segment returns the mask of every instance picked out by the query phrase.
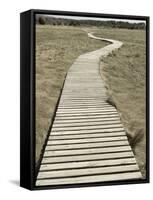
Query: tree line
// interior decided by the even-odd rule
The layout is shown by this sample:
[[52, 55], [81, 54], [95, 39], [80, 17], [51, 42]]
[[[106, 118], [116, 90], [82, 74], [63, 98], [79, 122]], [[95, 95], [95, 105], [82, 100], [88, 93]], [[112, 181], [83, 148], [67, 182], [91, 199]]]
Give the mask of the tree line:
[[38, 24], [45, 25], [45, 24], [49, 25], [53, 25], [57, 26], [61, 25], [66, 26], [98, 26], [115, 28], [119, 28], [136, 29], [145, 29], [146, 27], [145, 23], [132, 23], [120, 21], [111, 20], [109, 21], [88, 20], [76, 20], [74, 19], [58, 18], [46, 16], [38, 15], [36, 17], [36, 24]]

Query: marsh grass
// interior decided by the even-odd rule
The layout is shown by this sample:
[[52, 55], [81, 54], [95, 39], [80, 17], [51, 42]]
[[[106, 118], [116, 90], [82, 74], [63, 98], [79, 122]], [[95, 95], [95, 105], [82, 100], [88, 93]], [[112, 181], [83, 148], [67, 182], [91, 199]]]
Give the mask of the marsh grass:
[[86, 34], [82, 29], [73, 27], [60, 26], [42, 25], [36, 25], [36, 162], [38, 161], [48, 130], [50, 126], [56, 104], [62, 87], [65, 76], [69, 68], [74, 61], [79, 55], [89, 51], [95, 50], [104, 46], [105, 46], [105, 42], [101, 42], [89, 39]]
[[121, 119], [126, 130], [128, 138], [142, 173], [145, 179], [146, 151], [146, 114], [146, 55], [145, 51], [146, 47], [145, 35], [145, 31], [141, 30], [111, 29], [102, 29], [97, 31], [97, 35], [103, 37], [110, 38], [122, 41], [124, 43], [122, 47], [114, 52], [106, 58], [102, 60], [101, 67], [101, 72], [102, 76], [104, 76], [108, 91], [108, 101], [111, 105], [115, 105], [120, 113]]

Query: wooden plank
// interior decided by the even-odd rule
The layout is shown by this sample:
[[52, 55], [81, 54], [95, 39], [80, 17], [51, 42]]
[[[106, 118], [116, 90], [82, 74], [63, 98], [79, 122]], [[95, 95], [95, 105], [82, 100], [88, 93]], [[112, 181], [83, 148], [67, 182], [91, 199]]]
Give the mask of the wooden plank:
[[[82, 83], [82, 85], [80, 82], [76, 83], [78, 82], [75, 83], [71, 81], [66, 81], [65, 84], [65, 86], [67, 86], [71, 87], [69, 86], [74, 87], [78, 87], [83, 86], [85, 89], [87, 86], [88, 85], [84, 86], [86, 85]], [[93, 85], [92, 86], [90, 82], [88, 83], [89, 87], [87, 88], [92, 87], [94, 86], [95, 87], [104, 87], [104, 84], [102, 83], [97, 83]]]
[[69, 80], [73, 80], [71, 81], [76, 82], [76, 79], [80, 79], [84, 82], [86, 82], [86, 81], [91, 83], [89, 79], [87, 79], [87, 77], [91, 77], [91, 80], [95, 80], [95, 82], [101, 82], [103, 81], [99, 78], [101, 77], [97, 77], [96, 74], [90, 73], [90, 75], [89, 73], [85, 79], [85, 75], [84, 77], [82, 76], [86, 74], [77, 74], [77, 77], [76, 75], [72, 75], [71, 73], [71, 76], [67, 76], [67, 81]]
[[119, 152], [111, 153], [98, 154], [84, 155], [75, 155], [67, 156], [51, 157], [43, 158], [42, 163], [42, 164], [53, 163], [70, 162], [82, 161], [97, 160], [109, 159], [120, 158], [134, 157], [133, 152], [131, 151], [127, 152], [121, 152], [117, 153]]
[[[68, 90], [78, 89], [78, 85], [73, 85], [75, 84], [70, 85], [65, 83], [64, 88], [63, 86], [64, 91], [65, 89]], [[93, 90], [94, 92], [94, 89], [101, 89], [99, 90], [104, 89], [106, 89], [105, 85], [100, 84], [102, 85], [92, 85], [90, 86], [90, 90]], [[89, 90], [89, 89], [88, 85], [84, 85], [82, 88], [82, 90], [87, 90], [85, 89]]]
[[[106, 99], [106, 97], [104, 96], [100, 96], [96, 97], [92, 96], [88, 97], [82, 96], [78, 96], [72, 97], [71, 95], [71, 98], [72, 102], [81, 101], [86, 101], [84, 102], [91, 101], [96, 101], [97, 102], [101, 100], [101, 101]], [[62, 95], [61, 100], [64, 99], [69, 99], [69, 97], [63, 97]]]
[[136, 164], [136, 162], [135, 158], [122, 158], [118, 159], [103, 160], [93, 161], [84, 161], [78, 162], [80, 161], [75, 162], [67, 163], [47, 164], [42, 164], [40, 168], [40, 171], [51, 170], [68, 169], [85, 168], [91, 167], [106, 166], [122, 165], [127, 164]]
[[65, 90], [62, 94], [62, 95], [67, 96], [77, 96], [78, 98], [78, 95], [83, 96], [87, 96], [89, 98], [93, 96], [95, 96], [95, 95], [91, 95], [91, 93], [95, 92], [96, 93], [96, 96], [102, 96], [102, 93], [104, 95], [106, 91], [107, 90], [99, 90], [99, 92], [97, 91], [93, 91], [89, 90], [89, 91], [84, 90], [82, 91], [73, 91], [65, 92]]
[[136, 179], [140, 179], [141, 177], [141, 173], [139, 172], [132, 172], [128, 173], [123, 173], [103, 175], [87, 176], [83, 177], [71, 178], [52, 179], [38, 180], [37, 179], [36, 184], [37, 186], [46, 185], [57, 185], [70, 184], [85, 183], [100, 182], [122, 180]]
[[73, 144], [69, 144], [53, 145], [54, 144], [50, 145], [50, 141], [47, 142], [47, 145], [45, 150], [47, 151], [52, 150], [68, 150], [79, 149], [94, 148], [108, 147], [123, 146], [129, 145], [128, 141], [126, 140], [122, 140], [124, 141], [119, 141], [103, 142], [99, 142], [87, 143]]
[[[80, 94], [81, 99], [82, 98], [84, 98], [84, 101], [87, 97], [88, 98], [94, 97], [96, 102], [97, 97], [98, 98], [100, 98], [104, 100], [107, 100], [107, 97], [104, 96], [104, 94], [99, 95], [101, 94], [97, 95], [96, 93], [95, 95], [87, 94], [89, 95], [85, 94], [81, 94], [83, 95]], [[64, 95], [63, 93], [62, 98], [63, 99], [70, 98], [74, 98], [78, 97], [78, 94], [73, 94], [75, 95], [71, 94], [73, 95]], [[93, 99], [88, 99], [91, 100]]]
[[81, 118], [75, 119], [76, 118], [72, 119], [62, 120], [55, 119], [54, 124], [59, 124], [66, 123], [70, 124], [68, 123], [77, 123], [92, 122], [103, 122], [101, 123], [106, 122], [110, 122], [108, 121], [112, 122], [116, 121], [120, 121], [120, 119], [117, 115], [117, 117], [107, 118], [92, 118], [94, 119], [91, 118], [87, 119], [89, 118], [83, 119], [79, 119]]
[[77, 81], [78, 80], [82, 81], [84, 83], [89, 82], [91, 84], [92, 81], [99, 81], [99, 82], [102, 80], [98, 80], [97, 76], [96, 75], [98, 74], [91, 74], [89, 75], [88, 73], [88, 78], [90, 78], [90, 80], [86, 79], [85, 80], [85, 76], [84, 78], [85, 74], [78, 74], [76, 75], [71, 75], [71, 77], [67, 77], [68, 82], [69, 81], [72, 81], [73, 83]]
[[76, 99], [77, 96], [66, 96], [68, 97], [64, 96], [63, 96], [60, 101], [60, 103], [91, 103], [92, 102], [93, 103], [106, 102], [108, 98], [107, 97], [105, 98], [99, 97], [101, 96], [94, 98], [96, 99], [87, 99], [87, 97], [83, 96], [80, 97], [80, 99]]
[[[84, 91], [86, 95], [87, 94], [90, 93], [91, 96], [97, 94], [105, 93], [106, 92], [106, 88], [105, 86], [100, 84], [94, 85], [94, 88], [89, 82], [88, 85], [90, 86], [86, 86], [87, 83], [85, 82], [81, 82], [81, 80], [77, 80], [77, 82], [80, 82], [80, 85], [79, 86], [75, 83], [71, 81], [71, 86], [68, 82], [67, 86], [66, 84], [64, 90], [63, 89], [62, 93], [72, 93], [78, 91], [76, 92], [80, 93]], [[95, 91], [95, 92], [97, 91], [98, 93], [94, 93], [94, 89]]]
[[[76, 92], [80, 93], [84, 92], [87, 93], [85, 92], [92, 94], [90, 93], [97, 92], [101, 94], [101, 93], [105, 93], [106, 91], [106, 87], [104, 86], [93, 86], [95, 87], [89, 86], [91, 87], [84, 87], [82, 84], [81, 88], [76, 86], [72, 86], [71, 84], [71, 87], [68, 87], [67, 85], [66, 89], [65, 87], [62, 93], [78, 93]], [[79, 96], [78, 97], [79, 99]]]
[[52, 131], [55, 131], [53, 132], [58, 131], [62, 131], [66, 130], [66, 131], [70, 130], [74, 131], [72, 130], [85, 130], [96, 129], [94, 130], [98, 129], [103, 128], [101, 129], [113, 128], [118, 127], [116, 128], [121, 128], [124, 126], [120, 123], [118, 124], [114, 124], [104, 125], [98, 124], [100, 125], [87, 126], [89, 125], [85, 126], [81, 126], [78, 128], [77, 126], [71, 127], [52, 127]]
[[96, 148], [90, 149], [92, 148], [87, 149], [83, 149], [67, 150], [61, 150], [55, 151], [57, 150], [51, 151], [45, 151], [44, 153], [44, 157], [53, 156], [60, 156], [75, 155], [80, 155], [84, 154], [89, 155], [97, 153], [103, 154], [104, 153], [120, 152], [125, 151], [131, 151], [131, 147], [129, 146], [122, 146], [118, 147], [114, 147], [100, 148]]
[[100, 111], [104, 112], [111, 111], [115, 111], [116, 113], [116, 110], [113, 106], [112, 108], [106, 107], [107, 108], [103, 107], [99, 109], [94, 108], [82, 109], [70, 109], [64, 110], [66, 109], [60, 109], [58, 108], [56, 113], [58, 113], [67, 114], [68, 112], [68, 114], [70, 113], [74, 114], [72, 113], [85, 113], [96, 112], [100, 112]]
[[98, 133], [109, 133], [121, 131], [124, 131], [124, 128], [120, 128], [116, 127], [117, 128], [102, 129], [104, 128], [98, 129], [94, 130], [96, 129], [82, 130], [69, 130], [55, 131], [52, 130], [51, 133], [52, 135], [56, 135], [61, 134], [59, 135], [64, 134], [84, 134], [84, 133], [88, 134], [91, 133], [89, 134]]
[[119, 173], [123, 172], [138, 171], [139, 169], [137, 165], [133, 164], [133, 165], [118, 166], [108, 167], [103, 167], [83, 169], [76, 169], [68, 170], [52, 171], [48, 171], [40, 172], [38, 176], [38, 179], [52, 178], [61, 177], [66, 177], [74, 176], [90, 175], [103, 174], [114, 173], [118, 172]]
[[79, 108], [84, 107], [97, 107], [95, 106], [100, 107], [101, 107], [105, 105], [106, 106], [112, 106], [110, 104], [104, 103], [103, 102], [97, 103], [86, 103], [88, 102], [80, 103], [75, 103], [69, 102], [61, 103], [60, 101], [59, 106], [59, 107], [64, 108], [70, 108], [68, 107], [73, 108], [81, 107]]
[[75, 109], [73, 110], [78, 109], [86, 109], [97, 108], [98, 109], [103, 107], [107, 107], [108, 108], [112, 106], [108, 104], [102, 104], [100, 105], [71, 105], [73, 106], [69, 105], [69, 106], [67, 105], [63, 106], [65, 105], [60, 105], [59, 104], [58, 109], [68, 110], [71, 109]]
[[90, 138], [109, 137], [125, 136], [126, 136], [125, 132], [114, 132], [112, 133], [99, 133], [85, 134], [86, 133], [80, 134], [59, 134], [61, 135], [57, 134], [59, 135], [56, 134], [52, 135], [52, 133], [49, 137], [49, 139], [53, 139], [51, 140], [58, 139], [56, 140], [60, 139], [58, 140], [63, 139], [63, 140], [70, 139], [76, 139], [87, 138], [85, 139]]
[[96, 111], [98, 112], [94, 112], [82, 113], [83, 112], [77, 113], [72, 113], [74, 114], [70, 113], [62, 113], [64, 114], [60, 113], [56, 113], [56, 116], [64, 117], [65, 115], [65, 117], [68, 116], [85, 116], [100, 115], [107, 115], [118, 114], [117, 111], [98, 111], [100, 112]]
[[118, 113], [114, 113], [112, 114], [108, 114], [110, 115], [106, 114], [100, 115], [102, 114], [97, 115], [93, 115], [85, 116], [87, 115], [79, 116], [55, 116], [55, 119], [58, 120], [68, 120], [83, 119], [109, 119], [113, 117], [113, 118], [117, 118], [118, 119], [119, 118], [119, 114]]
[[69, 112], [74, 113], [84, 113], [88, 112], [86, 113], [91, 112], [97, 112], [104, 111], [102, 112], [107, 111], [116, 111], [115, 107], [110, 107], [106, 106], [108, 107], [103, 106], [99, 108], [87, 108], [89, 109], [85, 108], [81, 108], [73, 109], [74, 108], [70, 109], [66, 109], [58, 108], [57, 111], [59, 113], [71, 113]]
[[[76, 83], [79, 81], [81, 81], [81, 83], [84, 83], [89, 82], [90, 86], [92, 81], [93, 81], [98, 84], [99, 82], [99, 84], [103, 84], [99, 78], [98, 78], [96, 73], [94, 74], [95, 73], [88, 74], [88, 78], [91, 80], [88, 80], [84, 78], [85, 76], [85, 74], [79, 74], [79, 73], [71, 75], [71, 77], [67, 77], [67, 81], [69, 82]], [[90, 89], [90, 88], [91, 87], [87, 88]]]
[[93, 92], [97, 93], [95, 94], [100, 94], [106, 91], [107, 90], [103, 87], [96, 89], [95, 87], [95, 91], [89, 87], [88, 89], [84, 89], [84, 87], [80, 88], [76, 88], [70, 87], [72, 88], [67, 89], [69, 88], [63, 90], [63, 94], [69, 94], [74, 93], [78, 92], [76, 93], [81, 93], [85, 92], [86, 94], [90, 93], [91, 94]]
[[80, 98], [81, 99], [76, 98], [78, 99], [74, 98], [67, 99], [65, 98], [66, 99], [62, 98], [61, 99], [59, 104], [67, 104], [63, 106], [65, 106], [69, 103], [70, 104], [75, 104], [80, 105], [89, 104], [91, 106], [102, 106], [100, 105], [105, 106], [111, 106], [112, 108], [112, 105], [111, 105], [104, 100], [106, 99], [100, 99], [102, 98], [96, 99], [92, 99]]
[[107, 101], [108, 97], [103, 94], [103, 96], [99, 95], [100, 96], [86, 96], [79, 94], [75, 95], [62, 95], [61, 100], [60, 98], [60, 102], [67, 103], [67, 102], [72, 103], [107, 103]]
[[85, 101], [81, 101], [80, 103], [80, 99], [74, 99], [70, 98], [72, 99], [60, 99], [59, 105], [64, 106], [65, 106], [69, 105], [67, 106], [72, 105], [85, 105], [96, 106], [107, 105], [111, 105], [104, 100], [100, 98], [95, 101], [93, 98], [93, 100], [84, 100], [83, 98], [81, 99]]
[[65, 101], [65, 102], [69, 100], [71, 100], [71, 102], [81, 102], [79, 101], [84, 102], [98, 102], [96, 103], [101, 102], [105, 102], [106, 101], [106, 97], [100, 97], [102, 96], [96, 97], [86, 97], [82, 96], [78, 97], [79, 96], [71, 97], [73, 96], [69, 97], [64, 97], [62, 96], [60, 100], [61, 101]]
[[[81, 95], [79, 96], [77, 95], [73, 97], [72, 95], [71, 98], [71, 99], [75, 101], [76, 99], [76, 101], [79, 100], [86, 100], [87, 101], [92, 100], [90, 101], [95, 100], [105, 100], [107, 96], [106, 97], [103, 93], [103, 97], [102, 95], [95, 96], [89, 95], [91, 96], [85, 96]], [[62, 94], [61, 99], [68, 99], [69, 97], [64, 96], [66, 97], [64, 97]]]
[[[80, 94], [82, 93], [79, 94], [80, 96], [79, 97], [90, 98], [97, 98], [98, 97], [99, 98], [100, 97], [104, 99], [105, 95], [104, 97], [105, 92], [103, 91], [104, 92], [92, 93], [95, 91], [86, 92], [85, 90], [84, 93]], [[64, 91], [62, 94], [62, 98], [65, 97], [71, 96], [71, 97], [75, 96], [73, 97], [78, 97], [78, 96], [78, 94], [77, 93], [71, 92], [68, 94], [64, 94]]]
[[83, 96], [79, 98], [78, 98], [74, 96], [70, 96], [68, 97], [63, 97], [60, 99], [60, 103], [65, 103], [63, 104], [68, 103], [76, 103], [80, 104], [78, 103], [83, 104], [81, 103], [85, 104], [84, 103], [90, 104], [88, 103], [98, 103], [96, 104], [101, 103], [107, 103], [106, 100], [107, 102], [107, 97], [105, 98], [98, 97], [90, 99], [89, 98], [87, 99], [88, 98]]
[[[95, 98], [95, 96], [101, 97], [105, 97], [106, 89], [105, 87], [101, 86], [101, 88], [97, 88], [97, 87], [89, 89], [90, 88], [85, 88], [82, 84], [82, 86], [80, 84], [80, 88], [81, 86], [82, 88], [83, 89], [79, 89], [79, 85], [78, 87], [76, 87], [70, 86], [72, 87], [68, 89], [68, 88], [62, 92], [62, 95], [69, 95], [73, 94], [72, 95], [76, 94], [80, 94], [81, 95], [76, 97], [80, 98], [82, 95], [83, 94], [89, 97], [86, 98]], [[103, 94], [104, 96], [101, 95]]]
[[[104, 99], [105, 98], [105, 94], [104, 96], [105, 92], [100, 92], [99, 94], [95, 93], [92, 93], [95, 91], [93, 91], [88, 93], [84, 92], [82, 95], [80, 94], [79, 98], [83, 97], [84, 98], [90, 98], [88, 99], [93, 98], [97, 99], [96, 98], [98, 97], [99, 99], [100, 97]], [[62, 98], [66, 97], [70, 97], [69, 96], [76, 98], [74, 97], [78, 97], [78, 94], [77, 93], [73, 93], [73, 92], [69, 94], [64, 94], [64, 91], [62, 94]]]
[[63, 105], [72, 104], [76, 104], [80, 105], [84, 104], [82, 105], [87, 104], [94, 105], [94, 104], [98, 105], [99, 104], [106, 104], [106, 102], [107, 104], [106, 99], [96, 98], [98, 99], [87, 99], [82, 97], [82, 99], [78, 99], [74, 98], [70, 97], [72, 98], [62, 98], [60, 99], [60, 103], [61, 105], [65, 104]]
[[[68, 84], [70, 83], [66, 82], [68, 81], [66, 80], [63, 88], [66, 89], [77, 88], [79, 87], [77, 87], [79, 83], [76, 83], [72, 85], [74, 87], [70, 87], [72, 86]], [[91, 85], [90, 83], [91, 86], [90, 89], [95, 88], [102, 88], [100, 87], [104, 88], [105, 86], [106, 85], [102, 82], [99, 84], [97, 84], [95, 83]], [[83, 88], [88, 88], [89, 89], [88, 85], [84, 85]]]
[[84, 78], [78, 75], [78, 77], [72, 77], [68, 78], [67, 76], [66, 83], [67, 84], [72, 84], [70, 83], [75, 84], [81, 83], [79, 84], [85, 86], [82, 84], [88, 85], [85, 83], [89, 83], [89, 87], [90, 86], [94, 85], [90, 82], [94, 81], [94, 84], [100, 85], [104, 85], [103, 81], [102, 83], [101, 81], [98, 77], [96, 80], [94, 76], [94, 78], [90, 77], [92, 78], [88, 77], [90, 80], [86, 79], [82, 79]]
[[70, 99], [61, 99], [59, 105], [65, 105], [63, 106], [70, 105], [96, 105], [101, 104], [99, 105], [106, 103], [106, 101], [101, 99], [94, 101], [96, 100], [89, 100], [91, 101], [87, 100], [81, 100], [83, 101], [77, 100], [72, 100], [72, 98]]
[[70, 92], [84, 92], [82, 91], [87, 92], [91, 92], [96, 91], [94, 92], [98, 91], [96, 92], [106, 91], [106, 89], [103, 85], [103, 87], [87, 87], [83, 88], [85, 87], [80, 88], [74, 87], [64, 87], [64, 88], [63, 92], [67, 92], [65, 93]]
[[[85, 96], [79, 95], [81, 96], [76, 95], [74, 98], [74, 99], [79, 100], [79, 99], [83, 99], [86, 100], [84, 99], [89, 100], [94, 100], [101, 99], [105, 99], [106, 96], [107, 98], [107, 96], [103, 94], [104, 95], [96, 95], [95, 97], [95, 94], [92, 94], [90, 93], [90, 96]], [[85, 90], [84, 93], [85, 95], [86, 93], [86, 89], [83, 90]], [[63, 98], [63, 91], [62, 94], [61, 98]], [[95, 92], [94, 91], [94, 88], [93, 91], [90, 92]], [[73, 95], [73, 92], [72, 93]]]
[[102, 141], [100, 142], [107, 141], [116, 141], [123, 140], [127, 140], [127, 137], [125, 136], [120, 136], [118, 137], [110, 137], [106, 138], [108, 137], [104, 138], [91, 138], [85, 139], [87, 138], [83, 139], [75, 139], [67, 140], [69, 139], [65, 140], [55, 140], [49, 139], [48, 144], [52, 145], [53, 143], [53, 145], [58, 144], [56, 145], [61, 144], [66, 144], [81, 143], [99, 142]]
[[96, 86], [92, 87], [93, 86], [87, 87], [86, 87], [82, 85], [82, 87], [81, 88], [72, 84], [71, 86], [66, 86], [62, 89], [65, 89], [61, 92], [63, 93], [64, 92], [84, 92], [82, 91], [86, 92], [90, 92], [93, 93], [94, 91], [103, 92], [105, 93], [106, 89], [106, 87], [101, 85], [100, 86]]
[[95, 121], [90, 121], [82, 122], [80, 121], [76, 123], [77, 122], [73, 122], [65, 123], [61, 121], [60, 123], [56, 123], [56, 121], [54, 121], [54, 123], [52, 127], [63, 127], [61, 128], [66, 127], [72, 127], [77, 126], [75, 127], [82, 126], [86, 126], [101, 125], [107, 125], [111, 124], [109, 125], [115, 124], [119, 124], [121, 123], [120, 120], [116, 120], [114, 121], [108, 120], [110, 121], [99, 121], [93, 122]]

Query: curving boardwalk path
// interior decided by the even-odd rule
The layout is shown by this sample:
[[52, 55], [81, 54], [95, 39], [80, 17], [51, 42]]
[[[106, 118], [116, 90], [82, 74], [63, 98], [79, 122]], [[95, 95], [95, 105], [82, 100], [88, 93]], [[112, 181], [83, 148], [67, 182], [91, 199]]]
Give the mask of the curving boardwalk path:
[[104, 40], [110, 42], [110, 44], [103, 48], [79, 56], [70, 68], [67, 75], [62, 93], [52, 128], [43, 157], [36, 183], [37, 186], [48, 185], [56, 185], [71, 184], [95, 182], [116, 181], [120, 180], [139, 179], [142, 177], [130, 146], [118, 113], [116, 109], [106, 102], [107, 97], [105, 91], [104, 83], [99, 72], [99, 66], [100, 58], [108, 55], [114, 50], [119, 48], [122, 46], [122, 42], [96, 37], [89, 33], [88, 36], [94, 39]]

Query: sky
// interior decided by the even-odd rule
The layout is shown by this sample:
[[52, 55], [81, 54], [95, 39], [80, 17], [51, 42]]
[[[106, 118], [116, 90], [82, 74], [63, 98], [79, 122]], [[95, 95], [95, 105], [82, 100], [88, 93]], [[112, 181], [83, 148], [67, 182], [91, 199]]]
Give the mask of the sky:
[[59, 18], [71, 19], [80, 20], [94, 20], [105, 21], [109, 21], [113, 20], [116, 21], [120, 21], [132, 23], [145, 23], [145, 20], [134, 20], [122, 19], [108, 18], [104, 18], [90, 17], [86, 17], [72, 16], [57, 15], [47, 15], [49, 16]]

